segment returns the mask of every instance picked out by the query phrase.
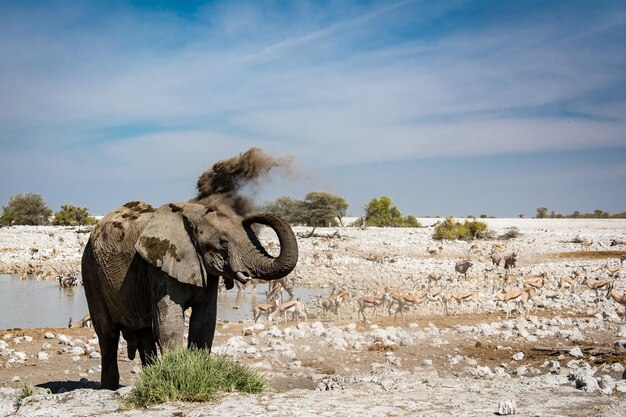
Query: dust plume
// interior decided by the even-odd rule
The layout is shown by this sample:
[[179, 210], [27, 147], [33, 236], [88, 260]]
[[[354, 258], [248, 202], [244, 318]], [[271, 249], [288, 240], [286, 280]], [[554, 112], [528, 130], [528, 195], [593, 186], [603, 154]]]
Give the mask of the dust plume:
[[293, 169], [293, 157], [277, 158], [270, 157], [259, 148], [254, 147], [235, 157], [217, 162], [209, 169], [201, 174], [197, 183], [198, 194], [194, 201], [212, 207], [223, 209], [225, 204], [241, 216], [254, 211], [254, 205], [249, 198], [240, 194], [244, 187], [257, 185], [260, 180], [275, 168], [279, 168], [290, 174]]

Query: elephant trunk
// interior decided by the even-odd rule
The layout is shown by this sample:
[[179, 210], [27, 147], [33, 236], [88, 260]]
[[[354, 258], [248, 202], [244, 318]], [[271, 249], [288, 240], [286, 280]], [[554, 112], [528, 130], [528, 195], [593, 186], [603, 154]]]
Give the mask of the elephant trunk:
[[[295, 268], [298, 258], [298, 247], [296, 238], [291, 228], [287, 222], [277, 215], [269, 213], [248, 216], [243, 221], [243, 225], [254, 247], [252, 254], [245, 261], [247, 268], [254, 274], [254, 278], [258, 278], [266, 280], [271, 280], [283, 278], [287, 275]], [[274, 257], [267, 253], [257, 236], [252, 229], [252, 224], [261, 224], [269, 227], [273, 229], [278, 238], [280, 246], [280, 252], [278, 256]]]

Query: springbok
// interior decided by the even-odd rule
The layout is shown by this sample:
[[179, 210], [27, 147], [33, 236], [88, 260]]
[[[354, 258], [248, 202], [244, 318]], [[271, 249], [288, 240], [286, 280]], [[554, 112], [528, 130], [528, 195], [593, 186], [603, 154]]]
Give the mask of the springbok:
[[268, 321], [273, 321], [277, 316], [283, 315], [284, 321], [286, 324], [287, 320], [287, 313], [290, 313], [294, 322], [298, 316], [298, 319], [303, 318], [307, 323], [308, 321], [306, 310], [303, 303], [299, 300], [291, 300], [293, 301], [288, 301], [281, 304], [273, 311], [268, 315]]
[[526, 306], [530, 298], [529, 293], [523, 290], [514, 290], [504, 293], [500, 293], [494, 294], [497, 300], [505, 303], [509, 307], [505, 319], [508, 319], [512, 310], [514, 305], [518, 306], [518, 310], [521, 315], [521, 311], [519, 308], [520, 305], [524, 307], [525, 313], [525, 318], [528, 318], [530, 311]]
[[596, 299], [600, 299], [600, 291], [606, 291], [607, 298], [609, 294], [612, 287], [613, 282], [609, 280], [598, 280], [594, 282], [590, 283], [585, 275], [583, 279], [582, 284], [587, 286], [587, 288], [594, 290], [596, 294]]
[[615, 301], [623, 306], [624, 306], [624, 320], [626, 323], [626, 293], [621, 293], [621, 294], [616, 290], [612, 288], [611, 287], [610, 294], [611, 298]]
[[373, 309], [373, 315], [375, 314], [378, 307], [382, 305], [385, 301], [389, 299], [387, 293], [383, 291], [378, 291], [376, 295], [372, 296], [370, 295], [362, 296], [357, 299], [358, 309], [358, 316], [363, 317], [363, 321], [367, 321], [364, 312], [367, 309]]

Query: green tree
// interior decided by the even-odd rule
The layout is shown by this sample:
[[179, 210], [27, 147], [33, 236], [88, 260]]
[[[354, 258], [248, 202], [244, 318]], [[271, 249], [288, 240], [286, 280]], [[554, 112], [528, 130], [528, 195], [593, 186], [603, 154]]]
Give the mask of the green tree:
[[281, 196], [275, 200], [264, 204], [260, 209], [264, 212], [270, 212], [279, 215], [289, 223], [292, 224], [300, 224], [304, 223], [305, 206], [304, 201], [295, 199], [287, 196]]
[[536, 209], [536, 218], [547, 218], [548, 208], [544, 207], [541, 207]]
[[97, 220], [89, 214], [87, 208], [79, 207], [71, 205], [61, 205], [61, 210], [55, 214], [53, 221], [54, 225], [74, 226], [77, 225], [89, 225], [97, 223]]
[[374, 198], [366, 205], [365, 209], [366, 221], [365, 219], [366, 226], [385, 227], [419, 227], [420, 225], [416, 218], [412, 216], [404, 217], [396, 206], [392, 204], [391, 198], [387, 196], [382, 196], [378, 199]]
[[343, 197], [336, 196], [326, 192], [310, 192], [305, 196], [304, 205], [304, 221], [309, 226], [317, 226], [321, 227], [336, 226], [341, 223], [341, 219], [345, 216], [349, 205]]
[[11, 196], [7, 205], [3, 207], [3, 213], [1, 219], [1, 224], [24, 225], [44, 225], [49, 223], [49, 218], [53, 212], [47, 206], [43, 198], [40, 194], [32, 193], [18, 194]]

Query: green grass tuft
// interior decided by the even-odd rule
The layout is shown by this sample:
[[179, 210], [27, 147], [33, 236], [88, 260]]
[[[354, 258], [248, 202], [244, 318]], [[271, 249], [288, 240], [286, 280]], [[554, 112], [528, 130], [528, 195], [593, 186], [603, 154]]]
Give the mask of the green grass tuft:
[[179, 348], [167, 351], [152, 365], [145, 367], [140, 378], [136, 383], [129, 397], [128, 401], [130, 406], [143, 407], [152, 404], [177, 401], [200, 402], [213, 400], [218, 392], [233, 392], [258, 393], [266, 390], [267, 382], [264, 376], [258, 372], [247, 368], [221, 356], [211, 356], [207, 350]]
[[32, 384], [30, 383], [23, 383], [19, 394], [16, 400], [16, 406], [20, 406], [23, 399], [24, 399], [33, 395], [34, 393], [34, 388]]

